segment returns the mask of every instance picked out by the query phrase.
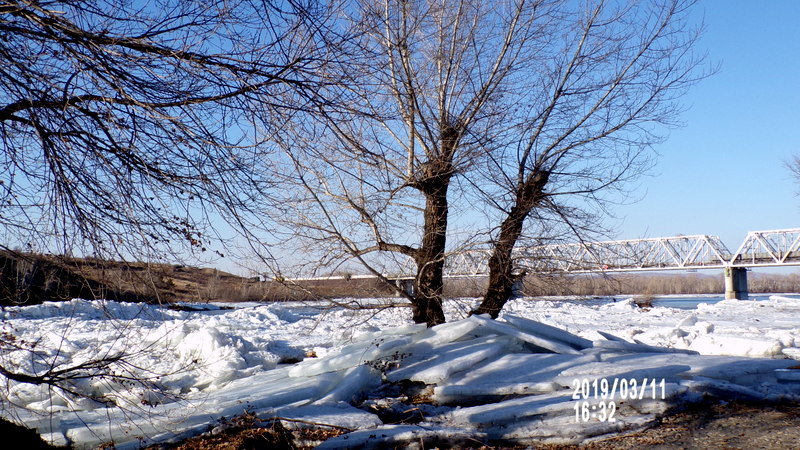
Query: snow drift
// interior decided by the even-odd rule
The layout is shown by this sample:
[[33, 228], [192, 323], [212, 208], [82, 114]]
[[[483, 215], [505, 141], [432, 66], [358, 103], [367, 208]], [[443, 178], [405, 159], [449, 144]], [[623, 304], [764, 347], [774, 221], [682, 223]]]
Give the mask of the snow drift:
[[[726, 301], [689, 311], [655, 308], [646, 311], [633, 307], [630, 301], [551, 302], [520, 299], [510, 303], [500, 320], [472, 316], [429, 329], [406, 323], [404, 311], [390, 310], [374, 314], [335, 310], [323, 313], [307, 304], [248, 305], [233, 310], [175, 311], [152, 306], [78, 300], [2, 310], [2, 330], [36, 346], [29, 349], [2, 347], [2, 366], [30, 373], [110, 354], [125, 354], [129, 374], [148, 379], [148, 383], [114, 384], [101, 379], [77, 379], [73, 390], [88, 393], [93, 400], [61, 391], [5, 380], [2, 416], [37, 429], [50, 442], [88, 448], [112, 441], [119, 449], [178, 439], [209, 430], [219, 419], [251, 412], [261, 417], [275, 416], [336, 425], [353, 431], [324, 442], [323, 448], [392, 446], [413, 440], [528, 444], [533, 442], [580, 443], [592, 437], [643, 426], [676, 405], [710, 396], [719, 399], [797, 400], [800, 396], [799, 362], [784, 356], [798, 354], [800, 322], [800, 300], [776, 296], [765, 302]], [[404, 423], [390, 423], [411, 407], [418, 413]], [[455, 302], [447, 313], [453, 318], [461, 305]]]

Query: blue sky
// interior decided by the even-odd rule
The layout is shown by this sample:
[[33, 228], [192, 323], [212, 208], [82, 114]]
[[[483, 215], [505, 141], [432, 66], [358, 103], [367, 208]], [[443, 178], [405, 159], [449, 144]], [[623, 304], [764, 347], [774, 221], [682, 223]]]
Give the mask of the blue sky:
[[[736, 251], [748, 232], [800, 227], [800, 181], [794, 180], [785, 165], [795, 155], [800, 155], [800, 0], [700, 0], [694, 11], [697, 20], [705, 22], [706, 30], [697, 50], [707, 52], [708, 63], [719, 66], [718, 72], [693, 87], [681, 101], [687, 109], [680, 118], [685, 126], [672, 130], [666, 142], [656, 147], [658, 159], [649, 176], [641, 178], [631, 197], [641, 200], [614, 208], [618, 239], [704, 234], [719, 236], [731, 251]], [[228, 260], [217, 263], [231, 271]]]
[[668, 140], [656, 148], [660, 156], [651, 176], [643, 178], [635, 195], [641, 201], [615, 209], [620, 218], [619, 239], [699, 234], [719, 235], [732, 252], [736, 250], [748, 231], [753, 231], [800, 227], [800, 182], [793, 180], [785, 164], [794, 154], [800, 155], [800, 6], [799, 0], [744, 1], [706, 0], [697, 5], [697, 16], [704, 19], [707, 28], [699, 47], [708, 52], [709, 61], [721, 64], [718, 72], [696, 85], [682, 101], [690, 109], [681, 116], [685, 126], [671, 131]]

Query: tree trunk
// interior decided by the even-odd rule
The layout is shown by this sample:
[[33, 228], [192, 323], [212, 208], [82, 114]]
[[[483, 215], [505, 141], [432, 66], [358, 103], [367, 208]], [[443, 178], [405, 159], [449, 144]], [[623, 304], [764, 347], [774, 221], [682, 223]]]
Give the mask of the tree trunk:
[[413, 304], [413, 320], [417, 323], [426, 323], [429, 327], [446, 322], [442, 307], [443, 281], [443, 275], [448, 213], [447, 193], [449, 182], [449, 175], [428, 180], [431, 184], [430, 188], [426, 190], [426, 204], [424, 216], [425, 220], [422, 239], [422, 245], [415, 259], [417, 266], [417, 274], [416, 279], [417, 289]]
[[488, 263], [489, 269], [489, 283], [485, 297], [477, 309], [473, 310], [470, 314], [488, 314], [495, 319], [507, 301], [511, 298], [513, 285], [517, 278], [513, 275], [512, 252], [515, 244], [521, 233], [525, 218], [517, 214], [510, 214], [501, 224], [501, 231]]
[[517, 277], [513, 272], [512, 252], [521, 234], [525, 220], [533, 209], [541, 203], [544, 198], [544, 189], [549, 178], [549, 172], [543, 171], [537, 171], [530, 176], [523, 187], [518, 193], [516, 201], [506, 218], [501, 225], [500, 234], [495, 242], [493, 251], [488, 263], [489, 269], [489, 284], [484, 298], [480, 305], [469, 314], [488, 314], [495, 319], [506, 303], [512, 296], [512, 289]]

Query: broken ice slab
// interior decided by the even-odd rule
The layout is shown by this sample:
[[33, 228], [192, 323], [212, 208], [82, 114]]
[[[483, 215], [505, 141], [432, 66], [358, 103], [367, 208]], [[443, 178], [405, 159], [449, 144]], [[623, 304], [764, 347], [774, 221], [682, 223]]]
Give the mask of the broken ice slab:
[[523, 331], [516, 327], [510, 324], [501, 322], [482, 316], [471, 316], [471, 319], [475, 320], [478, 324], [491, 329], [499, 333], [505, 334], [553, 352], [563, 354], [579, 354], [579, 351], [561, 340], [545, 337], [537, 336], [527, 332]]
[[637, 343], [632, 343], [627, 341], [607, 340], [594, 341], [594, 349], [601, 349], [625, 352], [644, 353], [679, 353], [693, 355], [699, 355], [697, 351], [692, 350], [664, 347], [660, 347]]
[[594, 346], [592, 341], [573, 334], [563, 329], [555, 327], [536, 321], [508, 314], [506, 314], [502, 317], [508, 322], [521, 330], [534, 335], [557, 340], [562, 341], [574, 347], [579, 350]]
[[600, 360], [600, 354], [565, 355], [550, 353], [505, 353], [495, 360], [487, 362], [457, 376], [451, 377], [448, 384], [484, 384], [497, 382], [501, 380], [508, 383], [527, 383], [550, 382], [563, 371], [569, 368], [595, 362]]
[[775, 376], [775, 369], [785, 369], [795, 365], [796, 361], [784, 359], [752, 358], [702, 355], [691, 358], [690, 363], [693, 367], [691, 374], [704, 377], [724, 380], [743, 385], [757, 386], [766, 382], [775, 382], [770, 378]]
[[699, 393], [705, 396], [713, 396], [728, 401], [734, 400], [757, 401], [763, 401], [769, 398], [769, 395], [755, 390], [748, 387], [720, 380], [710, 379], [705, 379], [702, 377], [695, 377], [694, 379], [681, 381], [681, 384], [687, 387], [691, 390]]
[[[489, 342], [496, 342], [501, 336], [497, 334], [480, 335], [475, 338], [475, 334], [471, 334], [468, 338], [464, 338], [453, 342], [449, 342], [433, 345], [426, 341], [422, 343], [418, 340], [411, 344], [403, 347], [382, 360], [389, 363], [394, 362], [394, 364], [387, 364], [387, 369], [395, 369], [401, 366], [406, 367], [446, 354], [453, 352], [466, 347]], [[503, 339], [510, 344], [512, 339], [506, 336], [502, 336]]]
[[644, 377], [651, 379], [686, 379], [697, 376], [728, 381], [747, 386], [757, 386], [766, 382], [775, 383], [775, 369], [785, 369], [797, 364], [796, 361], [783, 359], [749, 358], [726, 356], [695, 355], [671, 353], [599, 353], [599, 362], [590, 362], [580, 365], [576, 364], [564, 369], [559, 375], [563, 377], [591, 377], [611, 379], [615, 377], [619, 378], [625, 373], [634, 373], [637, 379]]
[[800, 382], [800, 370], [795, 368], [796, 369], [776, 369], [775, 372], [776, 378], [781, 381], [796, 382]]
[[367, 346], [348, 346], [347, 351], [331, 356], [312, 360], [307, 359], [298, 363], [288, 371], [289, 377], [295, 377], [314, 376], [327, 372], [331, 372], [354, 367], [390, 354], [398, 347], [404, 346], [413, 342], [413, 337], [402, 337], [388, 340], [378, 339], [369, 342]]
[[574, 415], [565, 414], [560, 416], [545, 416], [526, 419], [488, 428], [486, 431], [488, 438], [522, 446], [536, 446], [544, 444], [563, 445], [575, 445], [580, 444], [589, 438], [630, 429], [643, 427], [655, 421], [656, 417], [651, 414], [637, 414], [622, 416], [616, 416], [614, 421], [604, 421], [592, 420], [587, 422], [576, 421]]
[[572, 391], [561, 391], [550, 394], [529, 396], [483, 405], [460, 408], [431, 419], [457, 424], [468, 424], [472, 425], [481, 424], [494, 425], [516, 421], [521, 418], [544, 414], [569, 415], [574, 410], [575, 402], [572, 397]]
[[[381, 420], [375, 415], [344, 402], [322, 405], [310, 405], [293, 408], [283, 408], [275, 410], [272, 414], [261, 415], [265, 418], [270, 417], [275, 417], [303, 421], [309, 423], [330, 425], [343, 428], [355, 429], [358, 428], [371, 428], [382, 425]], [[296, 422], [286, 421], [282, 424], [288, 428], [297, 428]]]
[[788, 347], [790, 348], [786, 348], [782, 349], [782, 353], [790, 358], [797, 360], [800, 360], [800, 348], [792, 347]]
[[555, 392], [564, 388], [561, 384], [553, 382], [535, 382], [531, 383], [527, 382], [488, 382], [484, 383], [456, 384], [452, 385], [436, 386], [434, 390], [433, 400], [441, 404], [450, 403], [455, 403], [461, 401], [473, 401], [480, 398], [505, 396], [514, 395], [535, 395]]
[[621, 381], [631, 381], [637, 384], [647, 382], [656, 383], [662, 380], [670, 380], [677, 379], [682, 374], [688, 373], [692, 368], [689, 364], [649, 365], [647, 359], [643, 358], [638, 364], [634, 361], [624, 362], [597, 362], [573, 367], [564, 371], [552, 380], [559, 384], [572, 386], [575, 381], [587, 380], [591, 383], [595, 380], [607, 380], [609, 386], [608, 391], [616, 389], [616, 384]]
[[598, 330], [596, 332], [602, 336], [604, 338], [609, 341], [611, 341], [628, 343], [630, 342], [622, 338], [607, 332], [606, 332]]
[[456, 341], [460, 339], [476, 328], [479, 324], [469, 318], [462, 320], [441, 324], [422, 331], [414, 336], [414, 343], [434, 346]]
[[[429, 358], [412, 363], [387, 374], [387, 380], [396, 381], [407, 379], [414, 381], [419, 381], [429, 384], [438, 383], [448, 378], [454, 373], [468, 369], [494, 355], [502, 354], [503, 349], [509, 346], [511, 342], [509, 338], [496, 336], [482, 338], [450, 344], [442, 351], [434, 352]], [[415, 348], [411, 347], [409, 351], [413, 352]]]
[[380, 384], [380, 376], [366, 365], [362, 365], [348, 370], [343, 374], [342, 381], [338, 383], [328, 392], [318, 400], [314, 402], [315, 405], [326, 404], [332, 404], [340, 402], [351, 402], [353, 398], [366, 391]]

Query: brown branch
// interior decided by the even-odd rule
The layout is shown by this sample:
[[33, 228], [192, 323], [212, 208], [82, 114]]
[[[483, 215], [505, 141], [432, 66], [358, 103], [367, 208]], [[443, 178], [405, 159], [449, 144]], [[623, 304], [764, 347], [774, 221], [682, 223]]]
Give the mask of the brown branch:
[[93, 102], [98, 102], [128, 106], [134, 106], [152, 109], [158, 109], [185, 106], [204, 103], [215, 102], [239, 96], [243, 94], [255, 91], [279, 81], [276, 79], [242, 87], [238, 89], [214, 96], [191, 97], [171, 102], [149, 102], [128, 98], [113, 97], [88, 94], [70, 97], [59, 100], [40, 100], [24, 99], [11, 103], [0, 109], [0, 121], [16, 119], [15, 113], [30, 109], [44, 108], [48, 109], [61, 110], [84, 103]]
[[147, 41], [147, 36], [133, 38], [131, 37], [90, 32], [81, 28], [61, 17], [56, 16], [40, 7], [29, 4], [28, 6], [44, 14], [44, 16], [40, 16], [22, 6], [9, 11], [13, 15], [37, 24], [45, 29], [49, 29], [60, 32], [71, 39], [62, 39], [64, 43], [99, 46], [119, 46], [143, 53], [205, 65], [223, 68], [233, 73], [248, 75], [266, 75], [260, 68], [247, 68], [233, 62], [242, 63], [229, 58], [227, 62], [217, 57], [194, 52], [179, 50], [167, 47], [159, 46]]
[[45, 384], [60, 387], [59, 383], [69, 380], [98, 377], [100, 374], [89, 374], [80, 372], [93, 369], [103, 369], [113, 363], [118, 362], [122, 359], [123, 355], [116, 355], [109, 357], [85, 362], [74, 366], [70, 366], [56, 370], [51, 369], [40, 375], [31, 375], [23, 373], [13, 372], [0, 365], [0, 374], [10, 380], [28, 384], [41, 385]]

